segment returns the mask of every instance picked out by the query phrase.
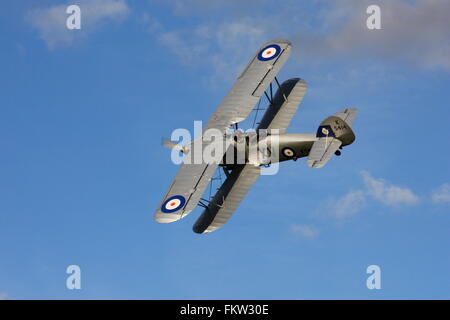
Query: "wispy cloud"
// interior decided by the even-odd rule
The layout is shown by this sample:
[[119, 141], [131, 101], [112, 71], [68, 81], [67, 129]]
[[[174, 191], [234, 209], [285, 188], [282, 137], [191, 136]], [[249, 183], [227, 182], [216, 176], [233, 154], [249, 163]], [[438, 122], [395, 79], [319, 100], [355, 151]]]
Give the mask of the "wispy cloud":
[[292, 233], [303, 238], [309, 239], [313, 239], [317, 237], [319, 234], [319, 230], [315, 227], [311, 225], [301, 224], [294, 224], [292, 225], [291, 225], [290, 229]]
[[402, 187], [391, 184], [383, 179], [377, 179], [373, 177], [368, 171], [362, 171], [361, 173], [364, 182], [367, 188], [367, 194], [384, 204], [388, 206], [392, 206], [396, 207], [402, 205], [413, 205], [419, 203], [419, 197], [413, 193], [413, 191], [405, 187]]
[[417, 204], [419, 201], [419, 197], [410, 189], [405, 187], [401, 187], [388, 182], [383, 179], [375, 178], [367, 171], [361, 171], [361, 175], [365, 188], [350, 191], [341, 197], [328, 202], [328, 207], [336, 219], [340, 220], [359, 213], [367, 204], [368, 199], [373, 199], [389, 207], [398, 208], [402, 206], [411, 206]]
[[156, 24], [160, 27], [157, 39], [175, 55], [183, 65], [195, 67], [203, 67], [211, 70], [209, 79], [216, 83], [219, 79], [222, 81], [229, 81], [236, 77], [251, 57], [255, 50], [267, 40], [265, 36], [265, 28], [260, 25], [254, 23], [251, 18], [242, 18], [237, 20], [216, 24], [200, 24], [193, 28], [189, 28], [184, 30], [170, 30], [162, 29], [161, 25], [152, 18], [152, 24]]
[[9, 300], [9, 296], [8, 294], [4, 292], [0, 292], [0, 300]]
[[358, 213], [364, 207], [366, 203], [366, 199], [365, 192], [362, 190], [349, 191], [346, 195], [345, 195], [334, 202], [332, 206], [333, 206], [332, 211], [338, 219], [342, 219], [347, 217]]
[[445, 183], [433, 191], [431, 195], [432, 201], [433, 203], [437, 204], [446, 203], [450, 203], [450, 184], [446, 183]]
[[365, 23], [367, 16], [365, 9], [374, 2], [370, 0], [343, 0], [335, 3], [336, 13], [332, 10], [324, 18], [330, 22], [333, 31], [322, 40], [322, 44], [317, 47], [327, 54], [366, 57], [371, 58], [373, 57], [396, 62], [406, 62], [420, 67], [431, 68], [443, 68], [450, 72], [450, 38], [447, 33], [450, 28], [450, 20], [447, 15], [450, 10], [450, 2], [445, 0], [421, 1], [380, 1], [382, 30], [368, 30]]
[[69, 4], [65, 5], [58, 5], [46, 8], [41, 8], [30, 10], [26, 16], [27, 22], [38, 31], [40, 38], [46, 42], [47, 46], [51, 49], [61, 46], [70, 46], [74, 44], [76, 40], [85, 37], [93, 32], [106, 22], [117, 21], [123, 20], [129, 14], [130, 10], [127, 4], [124, 0], [81, 0], [76, 2], [80, 6], [81, 12], [81, 30], [68, 30], [66, 26], [66, 20], [68, 16], [66, 9]]
[[[196, 66], [211, 71], [211, 79], [215, 81], [228, 82], [233, 79], [258, 47], [265, 42], [275, 38], [286, 38], [292, 41], [295, 49], [292, 54], [302, 55], [302, 59], [296, 59], [297, 63], [319, 64], [339, 61], [343, 63], [353, 63], [355, 59], [366, 60], [372, 64], [376, 61], [399, 63], [409, 66], [430, 69], [444, 69], [450, 71], [450, 38], [447, 33], [450, 28], [450, 21], [447, 14], [450, 10], [450, 2], [445, 0], [421, 1], [380, 1], [382, 30], [369, 30], [366, 26], [367, 13], [366, 8], [374, 2], [369, 0], [317, 1], [315, 5], [288, 1], [278, 4], [275, 11], [270, 1], [226, 1], [213, 2], [202, 0], [178, 0], [169, 4], [173, 13], [178, 16], [181, 24], [186, 17], [191, 18], [181, 27], [164, 26], [160, 21], [153, 20], [152, 24], [161, 25], [160, 32], [155, 33], [160, 42], [179, 58], [180, 62], [185, 65]], [[354, 73], [366, 77], [368, 65], [361, 69], [352, 68]], [[292, 7], [296, 7], [296, 14], [292, 13]]]

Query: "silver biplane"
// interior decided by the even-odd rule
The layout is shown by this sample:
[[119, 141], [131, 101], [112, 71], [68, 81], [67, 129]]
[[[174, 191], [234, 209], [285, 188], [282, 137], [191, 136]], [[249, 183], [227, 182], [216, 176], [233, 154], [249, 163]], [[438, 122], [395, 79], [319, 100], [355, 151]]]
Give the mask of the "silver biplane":
[[[260, 48], [257, 53], [250, 61], [229, 92], [207, 123], [201, 136], [193, 140], [185, 147], [166, 140], [165, 144], [184, 153], [185, 159], [192, 160], [193, 146], [197, 144], [204, 148], [212, 143], [204, 137], [204, 133], [210, 129], [218, 130], [232, 143], [223, 148], [220, 155], [224, 158], [219, 162], [203, 162], [184, 161], [176, 176], [155, 212], [154, 219], [160, 223], [172, 223], [185, 217], [199, 205], [204, 207], [204, 211], [195, 223], [192, 230], [197, 233], [206, 233], [216, 230], [226, 223], [261, 173], [262, 167], [278, 162], [307, 157], [307, 165], [312, 168], [319, 168], [325, 165], [334, 154], [340, 156], [342, 147], [352, 143], [356, 139], [351, 127], [356, 114], [356, 108], [347, 108], [321, 121], [316, 133], [285, 133], [307, 90], [307, 84], [303, 79], [295, 78], [287, 80], [280, 84], [276, 76], [290, 55], [292, 46], [288, 40], [276, 40], [267, 43]], [[256, 130], [267, 130], [268, 136], [277, 138], [277, 143], [270, 144], [269, 159], [258, 161], [249, 161], [249, 151], [245, 152], [244, 162], [236, 163], [236, 157], [226, 157], [231, 152], [235, 152], [239, 142], [248, 148], [254, 139], [250, 139], [239, 130], [230, 133], [230, 126], [237, 128], [237, 124], [248, 117], [264, 94], [268, 98], [269, 104]], [[224, 171], [226, 178], [213, 196], [208, 199], [201, 198], [219, 166]], [[273, 96], [272, 92], [272, 81], [279, 87]]]

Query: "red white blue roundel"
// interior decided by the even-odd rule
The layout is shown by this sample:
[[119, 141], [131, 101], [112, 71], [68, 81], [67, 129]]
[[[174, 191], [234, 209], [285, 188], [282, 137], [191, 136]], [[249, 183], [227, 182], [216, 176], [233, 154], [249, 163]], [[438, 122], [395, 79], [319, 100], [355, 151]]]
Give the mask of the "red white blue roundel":
[[276, 58], [281, 52], [281, 48], [279, 45], [273, 44], [271, 45], [269, 45], [262, 49], [258, 54], [258, 59], [262, 61], [267, 61]]
[[161, 211], [165, 213], [172, 213], [182, 208], [183, 208], [184, 205], [186, 201], [184, 197], [180, 195], [176, 195], [169, 198], [163, 203], [161, 207]]
[[288, 147], [286, 147], [282, 149], [282, 151], [283, 155], [289, 158], [290, 158], [295, 156], [295, 151], [292, 149]]

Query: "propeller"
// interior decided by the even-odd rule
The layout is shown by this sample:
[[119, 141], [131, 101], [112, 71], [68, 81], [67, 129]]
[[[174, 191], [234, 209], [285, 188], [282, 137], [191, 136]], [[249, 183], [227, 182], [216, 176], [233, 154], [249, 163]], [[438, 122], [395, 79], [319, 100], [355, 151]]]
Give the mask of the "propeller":
[[181, 146], [181, 145], [175, 143], [168, 139], [162, 138], [161, 140], [161, 144], [166, 147], [170, 149], [174, 149], [179, 151], [183, 153], [186, 153], [187, 149], [185, 146]]

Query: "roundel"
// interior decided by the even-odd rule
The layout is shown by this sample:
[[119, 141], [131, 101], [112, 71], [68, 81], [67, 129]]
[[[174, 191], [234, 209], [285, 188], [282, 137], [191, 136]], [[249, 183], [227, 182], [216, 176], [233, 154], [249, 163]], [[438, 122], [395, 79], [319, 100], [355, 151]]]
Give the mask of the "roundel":
[[271, 45], [269, 45], [262, 49], [258, 54], [258, 59], [262, 61], [267, 61], [276, 58], [281, 52], [281, 48], [279, 45], [273, 44]]
[[329, 130], [325, 128], [322, 128], [322, 132], [324, 135], [328, 135], [329, 134]]
[[282, 151], [283, 155], [289, 158], [291, 158], [295, 156], [295, 151], [292, 149], [288, 147], [286, 147], [282, 149]]
[[176, 211], [182, 208], [184, 205], [186, 201], [184, 197], [180, 195], [176, 195], [169, 198], [163, 203], [161, 207], [161, 211], [165, 213], [171, 213]]

